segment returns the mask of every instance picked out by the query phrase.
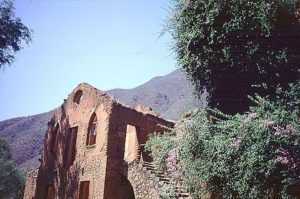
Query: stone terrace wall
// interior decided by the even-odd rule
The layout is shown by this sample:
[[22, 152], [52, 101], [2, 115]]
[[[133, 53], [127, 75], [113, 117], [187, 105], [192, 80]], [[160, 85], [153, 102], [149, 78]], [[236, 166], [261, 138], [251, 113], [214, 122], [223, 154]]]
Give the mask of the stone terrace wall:
[[135, 197], [135, 199], [159, 199], [159, 187], [160, 185], [159, 180], [155, 175], [150, 173], [149, 171], [145, 171], [141, 163], [133, 163], [129, 165], [128, 174], [128, 179], [132, 185], [134, 191]]
[[24, 199], [33, 199], [35, 194], [36, 184], [38, 169], [36, 169], [31, 171], [30, 171], [27, 176], [26, 178], [26, 182], [24, 194]]

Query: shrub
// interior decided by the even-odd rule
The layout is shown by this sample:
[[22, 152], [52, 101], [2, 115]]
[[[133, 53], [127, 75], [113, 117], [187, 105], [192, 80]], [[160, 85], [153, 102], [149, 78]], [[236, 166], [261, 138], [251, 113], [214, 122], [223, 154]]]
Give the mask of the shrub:
[[162, 199], [174, 199], [176, 196], [176, 188], [174, 184], [164, 184], [160, 189], [160, 193], [159, 197]]
[[[299, 186], [300, 182], [300, 83], [291, 86], [287, 92], [279, 88], [277, 92], [277, 99], [273, 101], [257, 96], [251, 98], [255, 104], [249, 111], [242, 115], [238, 114], [232, 116], [224, 114], [218, 110], [208, 109], [191, 116], [184, 122], [185, 130], [185, 135], [180, 137], [179, 145], [168, 147], [169, 150], [175, 148], [179, 151], [178, 158], [177, 169], [180, 166], [184, 181], [190, 191], [195, 197], [199, 197], [204, 194], [215, 198], [300, 198]], [[176, 138], [176, 129], [173, 135]], [[164, 137], [168, 139], [177, 139], [168, 137], [170, 138]], [[160, 141], [157, 145], [164, 142]]]
[[150, 136], [149, 139], [145, 145], [145, 150], [151, 152], [153, 158], [155, 163], [155, 165], [159, 170], [166, 171], [167, 167], [166, 168], [165, 160], [167, 159], [169, 152], [173, 146], [174, 144], [174, 140], [173, 132], [167, 132], [164, 134], [155, 134]]

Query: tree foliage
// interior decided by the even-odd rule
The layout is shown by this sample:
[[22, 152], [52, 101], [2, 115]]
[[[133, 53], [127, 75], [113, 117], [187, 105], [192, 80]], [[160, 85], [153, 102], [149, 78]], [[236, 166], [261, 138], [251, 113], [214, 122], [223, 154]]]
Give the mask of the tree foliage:
[[0, 0], [0, 70], [11, 64], [15, 60], [15, 56], [14, 56], [16, 52], [20, 51], [22, 42], [29, 43], [31, 40], [31, 32], [22, 22], [20, 18], [16, 17], [14, 13], [15, 9], [11, 0]]
[[4, 140], [0, 138], [0, 190], [0, 198], [15, 198], [13, 199], [21, 198], [23, 197], [24, 183], [24, 178], [22, 172], [16, 169], [13, 164], [11, 160], [11, 154], [10, 149], [8, 145]]
[[[217, 108], [229, 114], [240, 113], [248, 109], [249, 103], [247, 96], [257, 92], [262, 96], [267, 96], [274, 97], [275, 89], [278, 84], [282, 85], [283, 87], [299, 78], [300, 58], [299, 54], [300, 32], [299, 20], [300, 13], [297, 9], [296, 0], [263, 0], [259, 1], [253, 0], [173, 0], [172, 10], [170, 20], [167, 27], [174, 37], [174, 48], [177, 54], [178, 65], [183, 69], [196, 86], [198, 93], [202, 93], [206, 88], [210, 94], [209, 104], [213, 107]], [[259, 87], [252, 86], [257, 84]]]
[[[273, 102], [258, 96], [252, 98], [255, 104], [249, 111], [241, 115], [237, 114], [233, 116], [224, 114], [218, 110], [210, 109], [200, 112], [185, 119], [181, 129], [175, 129], [175, 131], [186, 132], [182, 137], [178, 135], [164, 138], [176, 140], [178, 144], [172, 147], [168, 147], [169, 151], [175, 148], [178, 152], [178, 159], [175, 173], [176, 172], [183, 174], [183, 179], [189, 190], [197, 198], [204, 195], [209, 195], [213, 198], [284, 198], [282, 199], [300, 198], [300, 120], [300, 82], [292, 86], [287, 92], [281, 88], [277, 89], [277, 96]], [[150, 142], [153, 148], [162, 149], [165, 141], [154, 137]], [[160, 162], [167, 164], [167, 158]], [[153, 156], [158, 156], [154, 152]]]

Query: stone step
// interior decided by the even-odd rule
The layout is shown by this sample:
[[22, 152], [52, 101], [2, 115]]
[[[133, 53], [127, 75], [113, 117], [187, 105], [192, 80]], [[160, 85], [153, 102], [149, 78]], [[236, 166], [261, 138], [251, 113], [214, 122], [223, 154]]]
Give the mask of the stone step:
[[170, 182], [170, 179], [165, 177], [166, 178], [159, 177], [159, 180], [162, 181], [166, 182]]
[[182, 196], [184, 197], [178, 196], [177, 199], [192, 199], [192, 197], [188, 196]]
[[142, 163], [142, 165], [148, 167], [149, 166], [150, 167], [154, 167], [155, 165], [154, 164]]
[[179, 187], [177, 186], [175, 187], [177, 192], [187, 192], [187, 189], [184, 187]]
[[155, 165], [146, 165], [142, 164], [143, 167], [152, 168], [156, 168]]
[[156, 170], [153, 168], [143, 167], [143, 170]]
[[[155, 166], [153, 162], [144, 162], [140, 165], [142, 166], [142, 170], [147, 172], [148, 173], [149, 173], [151, 178], [154, 178], [154, 181], [158, 183], [160, 185], [158, 186], [163, 186], [165, 184], [174, 184], [174, 183], [168, 175], [158, 170]], [[181, 184], [182, 180], [178, 180], [175, 188], [176, 198], [177, 199], [192, 199], [190, 195], [186, 190], [186, 187]]]
[[190, 194], [186, 192], [179, 192], [181, 193], [176, 193], [176, 196], [179, 197], [186, 197], [184, 198], [189, 197], [190, 197]]
[[150, 169], [157, 170], [154, 166], [142, 166], [145, 168]]
[[164, 175], [166, 174], [162, 172], [154, 169], [155, 170], [148, 170], [159, 175]]
[[143, 165], [154, 165], [154, 163], [152, 162], [142, 162]]
[[166, 178], [167, 176], [165, 174], [161, 173], [155, 173], [157, 174], [157, 178], [158, 177]]
[[147, 171], [151, 171], [149, 172], [154, 173], [160, 175], [164, 175], [166, 174], [162, 172], [152, 168], [147, 168], [143, 167], [144, 169], [142, 170]]

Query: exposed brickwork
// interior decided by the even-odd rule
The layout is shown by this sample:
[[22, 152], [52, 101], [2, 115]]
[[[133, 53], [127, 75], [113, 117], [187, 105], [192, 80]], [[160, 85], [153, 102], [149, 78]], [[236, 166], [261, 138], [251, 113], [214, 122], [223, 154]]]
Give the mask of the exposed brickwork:
[[[89, 199], [130, 199], [135, 198], [134, 186], [128, 177], [128, 165], [139, 158], [141, 152], [147, 161], [152, 159], [141, 150], [141, 145], [147, 141], [148, 135], [154, 132], [161, 132], [165, 130], [161, 125], [171, 128], [175, 125], [172, 122], [166, 121], [159, 117], [159, 115], [151, 111], [151, 109], [141, 106], [136, 107], [136, 109], [123, 106], [104, 93], [87, 84], [80, 84], [68, 97], [59, 109], [56, 110], [52, 119], [48, 124], [48, 129], [46, 133], [41, 161], [36, 182], [36, 188], [30, 185], [31, 178], [27, 177], [26, 188], [24, 198], [35, 192], [35, 199], [45, 199], [54, 194], [56, 198], [63, 199], [78, 199], [80, 194], [84, 199], [87, 194]], [[96, 137], [93, 145], [88, 144], [88, 136], [95, 132]], [[91, 132], [89, 125], [95, 123], [95, 120], [91, 121], [96, 113], [97, 124], [94, 131]]]

